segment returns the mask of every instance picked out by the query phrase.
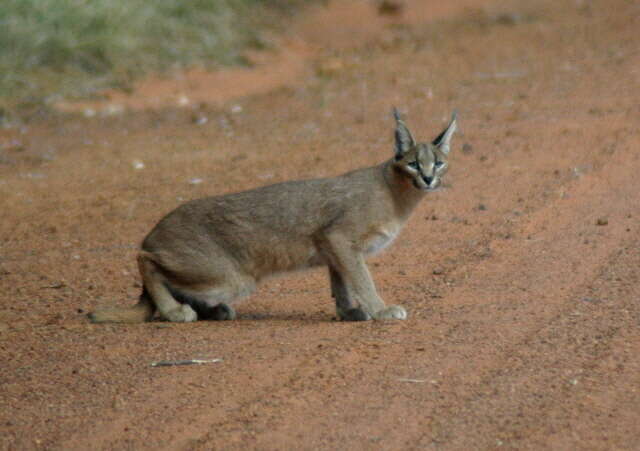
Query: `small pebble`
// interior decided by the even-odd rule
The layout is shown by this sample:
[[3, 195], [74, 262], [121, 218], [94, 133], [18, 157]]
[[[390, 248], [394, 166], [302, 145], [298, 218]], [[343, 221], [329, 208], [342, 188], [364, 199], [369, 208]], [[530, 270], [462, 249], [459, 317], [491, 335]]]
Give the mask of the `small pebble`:
[[600, 217], [602, 218], [598, 218], [596, 222], [596, 225], [600, 226], [604, 226], [608, 224], [608, 219], [605, 217]]
[[403, 2], [395, 0], [382, 0], [378, 5], [378, 14], [383, 15], [395, 15], [400, 14], [405, 6]]
[[109, 104], [108, 106], [103, 109], [103, 114], [109, 116], [113, 116], [122, 114], [125, 110], [125, 109], [123, 105], [115, 104]]
[[208, 117], [203, 115], [197, 115], [192, 118], [192, 122], [193, 122], [198, 125], [203, 125], [207, 123], [208, 121]]

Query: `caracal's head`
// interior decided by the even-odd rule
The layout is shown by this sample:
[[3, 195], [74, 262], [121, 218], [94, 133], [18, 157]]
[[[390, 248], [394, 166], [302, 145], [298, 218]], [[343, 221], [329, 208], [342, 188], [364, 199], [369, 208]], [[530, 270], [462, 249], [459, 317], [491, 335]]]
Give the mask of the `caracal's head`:
[[454, 112], [450, 123], [431, 143], [416, 143], [409, 130], [394, 107], [393, 112], [396, 121], [394, 166], [398, 170], [410, 177], [415, 187], [421, 190], [433, 190], [441, 184], [441, 177], [448, 171], [448, 158], [451, 138], [457, 127], [457, 116]]

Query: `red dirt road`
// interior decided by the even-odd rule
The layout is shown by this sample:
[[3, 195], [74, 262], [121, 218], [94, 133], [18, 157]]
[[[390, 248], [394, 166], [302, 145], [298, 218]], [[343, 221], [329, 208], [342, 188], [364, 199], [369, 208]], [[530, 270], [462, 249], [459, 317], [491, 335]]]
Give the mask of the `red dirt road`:
[[[0, 361], [0, 449], [568, 449], [640, 449], [640, 73], [640, 4], [627, 0], [507, 3], [465, 1], [429, 16], [429, 2], [408, 1], [402, 18], [383, 19], [374, 27], [362, 27], [336, 8], [299, 18], [287, 39], [298, 45], [294, 68], [280, 79], [260, 65], [271, 88], [259, 88], [260, 77], [239, 78], [242, 89], [207, 84], [183, 86], [188, 103], [151, 110], [137, 107], [136, 94], [114, 115], [83, 115], [58, 115], [0, 131]], [[238, 321], [182, 324], [92, 325], [84, 315], [97, 307], [133, 304], [141, 290], [134, 260], [138, 243], [160, 217], [186, 199], [246, 189], [283, 180], [334, 175], [385, 160], [392, 152], [391, 104], [400, 106], [419, 139], [433, 138], [455, 107], [459, 110], [461, 130], [455, 137], [445, 189], [428, 195], [392, 248], [369, 262], [379, 290], [387, 303], [405, 305], [410, 317], [404, 322], [337, 323], [325, 271], [311, 271], [271, 280], [238, 307]], [[223, 361], [207, 365], [153, 368], [154, 360], [219, 358]], [[356, 2], [351, 15], [364, 7]], [[266, 57], [266, 66], [280, 57]]]

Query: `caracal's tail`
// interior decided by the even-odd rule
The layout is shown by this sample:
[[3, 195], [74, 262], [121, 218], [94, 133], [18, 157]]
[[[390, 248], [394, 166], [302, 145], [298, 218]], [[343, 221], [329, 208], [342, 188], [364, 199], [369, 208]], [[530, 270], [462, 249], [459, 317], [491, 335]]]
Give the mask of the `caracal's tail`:
[[136, 323], [150, 321], [154, 316], [156, 308], [145, 288], [140, 296], [139, 302], [131, 307], [127, 308], [119, 308], [99, 310], [88, 314], [88, 318], [95, 323], [105, 323], [109, 322], [118, 323]]

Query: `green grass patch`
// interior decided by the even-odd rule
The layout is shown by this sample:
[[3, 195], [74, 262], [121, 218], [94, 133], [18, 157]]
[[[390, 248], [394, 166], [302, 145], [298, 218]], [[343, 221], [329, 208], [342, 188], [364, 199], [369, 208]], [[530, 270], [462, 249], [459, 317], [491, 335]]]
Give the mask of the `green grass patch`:
[[242, 52], [246, 47], [263, 45], [260, 33], [264, 28], [276, 25], [276, 19], [309, 0], [32, 0], [0, 0], [0, 99], [4, 102], [44, 102], [64, 96], [87, 96], [101, 88], [118, 86], [125, 87], [134, 79], [145, 73], [193, 65], [223, 65], [243, 63]]

